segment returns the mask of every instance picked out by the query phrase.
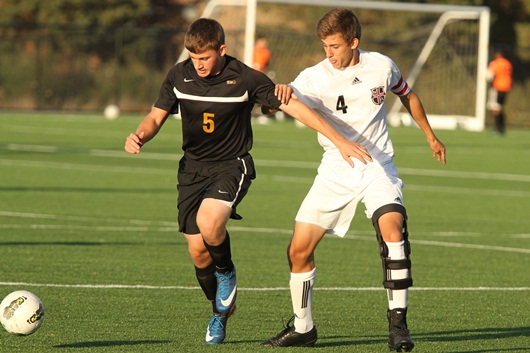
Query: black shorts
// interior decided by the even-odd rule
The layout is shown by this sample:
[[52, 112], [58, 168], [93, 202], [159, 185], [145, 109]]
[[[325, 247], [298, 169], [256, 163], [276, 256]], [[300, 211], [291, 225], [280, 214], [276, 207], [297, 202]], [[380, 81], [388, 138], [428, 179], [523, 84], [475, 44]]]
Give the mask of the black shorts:
[[179, 230], [184, 233], [189, 234], [196, 234], [200, 232], [196, 222], [197, 213], [203, 199], [208, 198], [212, 198], [222, 200], [232, 204], [232, 212], [230, 218], [235, 219], [243, 219], [236, 212], [236, 207], [247, 193], [252, 181], [256, 176], [252, 156], [248, 155], [233, 160], [216, 162], [199, 162], [188, 159], [184, 156], [179, 162], [178, 179], [178, 199], [177, 203], [178, 213]]
[[497, 104], [498, 102], [501, 106], [504, 105], [506, 98], [508, 92], [497, 91]]

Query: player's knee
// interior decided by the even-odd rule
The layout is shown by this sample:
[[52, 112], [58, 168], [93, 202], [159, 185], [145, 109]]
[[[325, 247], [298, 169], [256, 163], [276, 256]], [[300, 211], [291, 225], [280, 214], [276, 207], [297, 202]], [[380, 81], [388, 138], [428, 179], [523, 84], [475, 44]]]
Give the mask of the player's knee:
[[[388, 204], [377, 209], [372, 216], [372, 223], [375, 230], [377, 239], [380, 246], [380, 252], [381, 256], [387, 256], [388, 250], [386, 247], [385, 240], [391, 242], [398, 242], [402, 240], [408, 243], [407, 215], [405, 207], [400, 204], [396, 204]], [[381, 230], [380, 223], [381, 217], [389, 213], [397, 213], [401, 214], [401, 218], [399, 220], [391, 221], [390, 226], [386, 226], [387, 230], [384, 238]]]
[[287, 249], [287, 256], [291, 267], [296, 266], [301, 266], [311, 262], [313, 256], [313, 252], [309, 250], [305, 247], [299, 246], [293, 243], [290, 243]]
[[193, 263], [198, 267], [202, 268], [211, 263], [211, 257], [208, 251], [204, 245], [202, 246], [188, 246], [188, 250]]
[[403, 240], [403, 234], [401, 230], [400, 229], [396, 229], [389, 233], [385, 236], [385, 241], [392, 242], [399, 242]]
[[201, 217], [197, 216], [197, 225], [203, 238], [208, 244], [213, 245], [218, 245], [226, 233], [226, 228], [224, 222], [218, 221], [213, 218], [208, 219], [207, 217]]

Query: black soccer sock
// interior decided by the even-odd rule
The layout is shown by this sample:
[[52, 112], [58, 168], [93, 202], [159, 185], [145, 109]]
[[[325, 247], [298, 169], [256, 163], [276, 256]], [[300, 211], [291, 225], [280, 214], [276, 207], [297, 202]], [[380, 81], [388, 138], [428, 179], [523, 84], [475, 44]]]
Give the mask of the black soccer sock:
[[504, 133], [505, 129], [505, 118], [504, 113], [501, 109], [501, 111], [498, 116], [499, 122], [498, 128], [500, 133]]
[[215, 276], [215, 266], [213, 263], [205, 268], [199, 268], [195, 266], [196, 277], [200, 286], [202, 289], [208, 300], [212, 303], [213, 311], [216, 311], [215, 301], [217, 288], [217, 280]]
[[230, 239], [228, 232], [227, 231], [225, 239], [220, 245], [216, 246], [209, 245], [205, 241], [204, 243], [210, 254], [216, 267], [218, 273], [224, 273], [232, 271], [234, 267], [232, 260], [231, 252]]

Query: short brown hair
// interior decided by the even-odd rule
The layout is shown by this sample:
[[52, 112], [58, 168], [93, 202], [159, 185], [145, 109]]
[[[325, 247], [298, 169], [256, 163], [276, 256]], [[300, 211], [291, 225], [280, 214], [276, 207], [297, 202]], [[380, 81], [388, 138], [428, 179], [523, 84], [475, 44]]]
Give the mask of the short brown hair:
[[201, 18], [194, 21], [189, 27], [185, 36], [184, 45], [189, 52], [196, 53], [201, 53], [207, 50], [213, 49], [214, 50], [220, 50], [221, 45], [225, 44], [225, 36], [223, 28], [219, 22], [213, 19], [205, 18]]
[[348, 9], [333, 9], [324, 15], [319, 21], [317, 25], [317, 35], [322, 39], [335, 34], [340, 33], [345, 41], [348, 43], [352, 42], [354, 38], [361, 39], [361, 26], [359, 21], [354, 12]]

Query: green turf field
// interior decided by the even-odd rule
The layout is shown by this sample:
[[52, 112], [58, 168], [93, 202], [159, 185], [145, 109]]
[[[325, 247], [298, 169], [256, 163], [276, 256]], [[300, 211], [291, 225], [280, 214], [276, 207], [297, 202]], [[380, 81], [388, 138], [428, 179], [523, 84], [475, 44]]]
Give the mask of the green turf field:
[[[277, 349], [259, 346], [260, 342], [277, 333], [292, 314], [288, 288], [289, 273], [285, 253], [297, 209], [311, 184], [321, 153], [313, 130], [296, 128], [292, 121], [255, 126], [254, 153], [258, 177], [238, 210], [245, 219], [229, 223], [239, 284], [238, 309], [229, 322], [226, 344], [211, 347], [202, 343], [209, 318], [209, 305], [197, 285], [184, 240], [177, 230], [175, 176], [180, 150], [180, 123], [172, 118], [137, 157], [123, 151], [124, 140], [144, 116], [124, 116], [112, 122], [94, 115], [0, 113], [0, 200], [0, 298], [19, 288], [37, 293], [45, 305], [45, 322], [39, 331], [30, 337], [17, 337], [0, 330], [0, 352], [300, 352], [304, 349]], [[413, 352], [528, 352], [530, 346], [530, 131], [509, 131], [505, 137], [495, 139], [489, 132], [437, 131], [448, 150], [448, 164], [444, 167], [433, 158], [421, 131], [413, 128], [392, 128], [391, 133], [396, 151], [396, 164], [405, 183], [405, 201], [408, 211], [411, 237], [414, 286], [409, 295], [409, 326], [417, 345]], [[314, 318], [319, 331], [316, 352], [387, 352], [386, 294], [381, 288], [381, 265], [374, 231], [360, 206], [347, 238], [326, 237], [317, 250], [318, 277], [314, 297]]]

